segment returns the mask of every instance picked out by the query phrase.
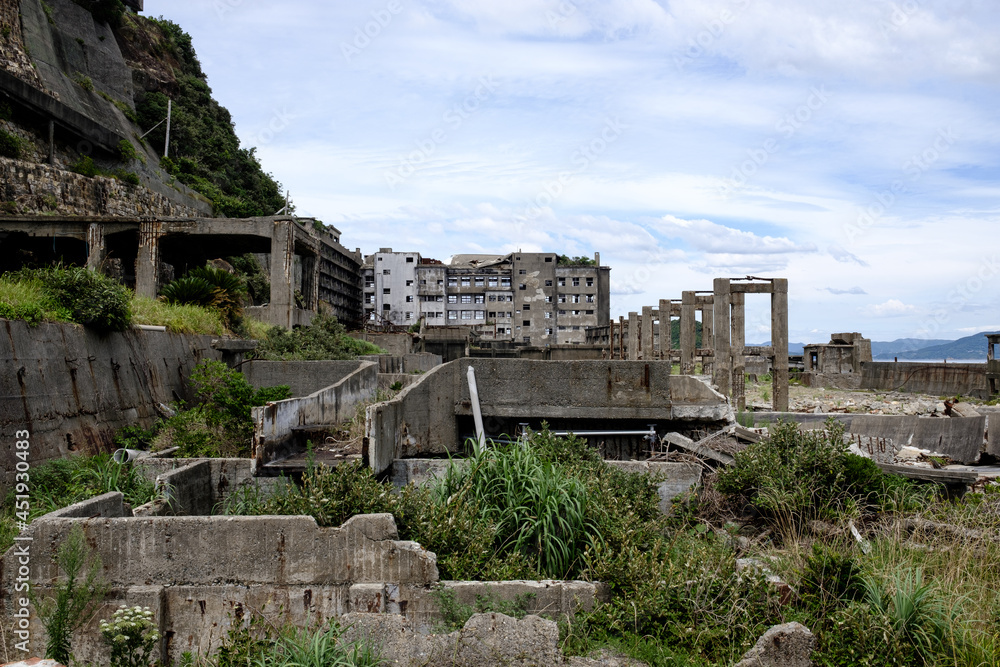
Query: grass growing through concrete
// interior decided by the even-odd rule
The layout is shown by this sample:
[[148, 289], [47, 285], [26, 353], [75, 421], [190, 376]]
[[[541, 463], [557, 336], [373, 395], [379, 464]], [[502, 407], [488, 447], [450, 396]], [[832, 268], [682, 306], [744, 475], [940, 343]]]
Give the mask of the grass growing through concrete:
[[[109, 454], [100, 454], [92, 456], [85, 455], [62, 459], [55, 459], [33, 467], [30, 473], [29, 494], [29, 522], [47, 513], [102, 494], [114, 491], [123, 493], [125, 502], [134, 507], [147, 503], [157, 497], [155, 485], [144, 477], [130, 464], [119, 464], [114, 462]], [[0, 554], [10, 547], [18, 532], [18, 523], [15, 493], [12, 489], [0, 506]]]

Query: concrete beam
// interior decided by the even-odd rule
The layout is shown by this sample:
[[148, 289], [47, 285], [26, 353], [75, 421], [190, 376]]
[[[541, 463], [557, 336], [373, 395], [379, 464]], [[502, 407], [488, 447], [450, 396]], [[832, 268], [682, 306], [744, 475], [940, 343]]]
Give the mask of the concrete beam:
[[287, 220], [275, 220], [273, 224], [271, 236], [271, 251], [270, 302], [268, 312], [269, 324], [291, 329], [294, 323], [292, 313], [294, 305], [294, 271], [295, 223]]

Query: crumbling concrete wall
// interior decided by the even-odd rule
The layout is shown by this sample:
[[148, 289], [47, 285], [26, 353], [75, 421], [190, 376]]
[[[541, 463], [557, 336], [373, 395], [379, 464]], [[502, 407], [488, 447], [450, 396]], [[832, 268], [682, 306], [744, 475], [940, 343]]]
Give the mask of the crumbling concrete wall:
[[[231, 627], [243, 623], [250, 613], [262, 613], [278, 626], [291, 623], [304, 627], [356, 612], [402, 617], [409, 626], [426, 632], [442, 617], [432, 587], [439, 582], [435, 555], [414, 542], [398, 541], [394, 518], [388, 514], [354, 516], [339, 528], [320, 528], [311, 517], [159, 517], [125, 518], [120, 494], [111, 494], [35, 521], [24, 536], [31, 538], [30, 579], [37, 595], [47, 595], [60, 573], [54, 559], [57, 548], [76, 525], [83, 528], [88, 545], [101, 560], [103, 575], [112, 589], [98, 613], [74, 636], [74, 656], [82, 662], [103, 664], [107, 658], [98, 629], [99, 619], [108, 618], [119, 604], [150, 606], [164, 638], [160, 662], [173, 665], [186, 650], [205, 655], [217, 649]], [[558, 617], [592, 608], [609, 597], [606, 585], [571, 581], [513, 582], [442, 582], [443, 587], [454, 589], [459, 602], [473, 602], [478, 594], [488, 594], [495, 599], [508, 600], [525, 593], [534, 593], [526, 611]], [[11, 586], [0, 587], [0, 620], [9, 643], [14, 606]], [[0, 562], [0, 581], [14, 581], [20, 566], [14, 548]], [[45, 636], [32, 606], [30, 624], [32, 653], [43, 651]]]
[[337, 383], [360, 368], [363, 362], [350, 360], [340, 361], [335, 360], [325, 361], [269, 361], [253, 360], [243, 364], [241, 370], [250, 384], [257, 388], [284, 385], [289, 386], [293, 397], [304, 397]]
[[378, 366], [371, 362], [360, 362], [358, 369], [332, 385], [307, 396], [271, 403], [265, 406], [253, 408], [254, 433], [253, 458], [257, 466], [262, 465], [282, 457], [287, 445], [294, 439], [294, 427], [310, 425], [336, 425], [354, 418], [357, 407], [376, 398], [378, 383]]
[[958, 395], [988, 398], [989, 392], [986, 377], [985, 364], [961, 364], [943, 363], [939, 364], [892, 362], [871, 362], [862, 364], [862, 379], [861, 388], [888, 391], [903, 391], [941, 396], [953, 396]]
[[456, 387], [457, 375], [460, 369], [456, 361], [436, 367], [422, 376], [420, 381], [404, 389], [392, 400], [371, 406], [367, 409], [366, 424], [370, 466], [377, 474], [387, 470], [397, 458], [446, 453], [458, 450], [460, 443], [455, 415]]
[[[30, 431], [30, 462], [32, 466], [77, 452], [93, 452], [110, 449], [113, 432], [127, 425], [150, 426], [158, 417], [156, 404], [168, 404], [178, 398], [191, 399], [187, 378], [195, 365], [205, 359], [220, 359], [222, 353], [212, 348], [212, 337], [135, 330], [101, 336], [78, 325], [59, 323], [44, 323], [32, 328], [23, 321], [0, 320], [0, 433], [11, 443], [16, 430]], [[12, 481], [15, 461], [13, 447], [2, 447], [0, 451], [0, 493], [5, 493]]]
[[725, 398], [699, 379], [687, 376], [670, 376], [670, 362], [576, 361], [569, 362], [482, 358], [457, 360], [436, 368], [392, 400], [368, 408], [366, 431], [369, 442], [370, 464], [377, 474], [387, 470], [395, 459], [457, 452], [461, 444], [456, 417], [471, 416], [472, 410], [466, 371], [471, 365], [475, 370], [483, 418], [521, 418], [526, 420], [567, 419], [649, 420], [654, 421], [692, 420], [709, 423], [733, 421], [732, 411]]
[[[82, 526], [88, 543], [103, 565], [102, 574], [112, 588], [110, 599], [79, 635], [73, 649], [78, 660], [102, 662], [104, 652], [96, 626], [101, 617], [107, 618], [119, 602], [139, 597], [156, 611], [166, 642], [167, 665], [174, 663], [183, 651], [209, 652], [218, 646], [231, 623], [241, 615], [234, 610], [281, 609], [285, 620], [304, 624], [351, 612], [353, 599], [364, 602], [368, 587], [354, 591], [355, 585], [376, 584], [381, 592], [389, 589], [399, 612], [416, 618], [429, 586], [438, 580], [436, 557], [415, 543], [399, 541], [391, 514], [355, 516], [339, 528], [319, 528], [311, 517], [173, 517], [72, 519], [44, 517], [33, 522], [26, 536], [31, 538], [30, 579], [37, 594], [45, 595], [60, 574], [54, 558], [57, 547], [75, 526]], [[41, 654], [45, 635], [32, 608], [31, 643], [34, 654]], [[19, 565], [12, 549], [3, 557], [3, 581], [14, 581]], [[3, 627], [9, 630], [13, 611], [10, 587], [3, 587]]]

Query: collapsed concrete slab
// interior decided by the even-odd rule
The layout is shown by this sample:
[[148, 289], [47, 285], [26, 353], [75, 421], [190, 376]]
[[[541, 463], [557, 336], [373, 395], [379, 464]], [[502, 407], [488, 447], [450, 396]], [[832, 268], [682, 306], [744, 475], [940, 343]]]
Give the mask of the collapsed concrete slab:
[[435, 456], [459, 452], [463, 446], [463, 437], [473, 432], [471, 398], [467, 382], [467, 368], [474, 367], [487, 436], [512, 435], [520, 422], [537, 429], [542, 420], [566, 431], [617, 422], [648, 429], [650, 422], [662, 426], [661, 430], [673, 430], [694, 423], [703, 426], [731, 423], [735, 417], [725, 398], [700, 379], [688, 376], [670, 376], [670, 362], [614, 361], [544, 361], [517, 359], [461, 359], [436, 367], [390, 401], [368, 407], [366, 429], [370, 465], [377, 474], [387, 471], [396, 459]]

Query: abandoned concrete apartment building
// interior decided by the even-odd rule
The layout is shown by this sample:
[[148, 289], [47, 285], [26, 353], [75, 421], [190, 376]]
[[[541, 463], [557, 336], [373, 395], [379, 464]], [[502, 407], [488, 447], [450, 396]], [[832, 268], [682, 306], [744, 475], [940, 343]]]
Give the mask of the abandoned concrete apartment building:
[[426, 326], [468, 326], [484, 340], [536, 345], [585, 344], [587, 329], [608, 323], [609, 317], [610, 267], [600, 265], [600, 256], [597, 252], [592, 263], [570, 263], [556, 254], [517, 252], [504, 255], [455, 255], [448, 265], [413, 252], [395, 252], [390, 248], [384, 248], [367, 257], [363, 268], [365, 313], [367, 321], [380, 321], [399, 326], [411, 326], [422, 320]]

